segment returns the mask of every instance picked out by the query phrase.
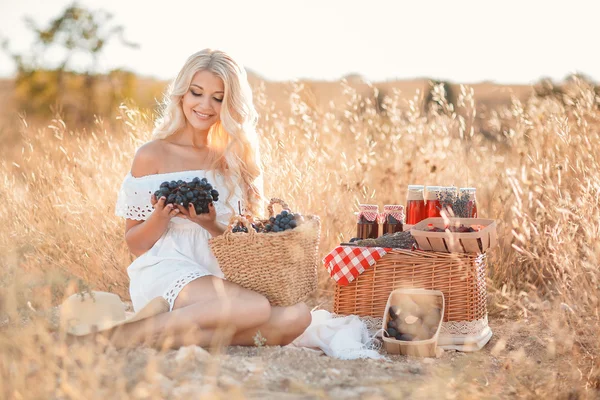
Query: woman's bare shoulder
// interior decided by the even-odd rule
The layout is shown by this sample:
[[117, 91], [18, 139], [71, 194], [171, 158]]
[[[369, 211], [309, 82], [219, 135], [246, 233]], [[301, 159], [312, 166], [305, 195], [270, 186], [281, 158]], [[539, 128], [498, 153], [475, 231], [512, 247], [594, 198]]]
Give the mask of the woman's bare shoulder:
[[159, 172], [165, 152], [165, 145], [163, 141], [159, 139], [148, 142], [140, 147], [139, 147], [135, 154], [131, 169], [131, 176], [138, 177], [155, 174]]

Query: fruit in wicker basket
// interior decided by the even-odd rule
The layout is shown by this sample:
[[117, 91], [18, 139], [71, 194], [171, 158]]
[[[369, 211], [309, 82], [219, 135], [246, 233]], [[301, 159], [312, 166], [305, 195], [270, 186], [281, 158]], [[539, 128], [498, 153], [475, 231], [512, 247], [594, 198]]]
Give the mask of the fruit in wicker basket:
[[466, 226], [462, 224], [459, 226], [447, 226], [443, 229], [439, 227], [436, 227], [432, 224], [428, 224], [428, 226], [422, 230], [424, 231], [431, 232], [445, 232], [447, 231], [455, 233], [470, 233], [480, 231], [481, 227], [477, 225], [473, 226]]
[[300, 225], [304, 221], [304, 217], [300, 214], [296, 213], [292, 213], [284, 209], [280, 214], [270, 218], [268, 223], [265, 224], [264, 228], [264, 232], [280, 232], [288, 230], [294, 229]]
[[157, 200], [164, 196], [166, 199], [166, 204], [175, 204], [187, 207], [192, 203], [197, 214], [205, 214], [209, 212], [209, 204], [219, 200], [219, 194], [217, 190], [213, 188], [206, 178], [201, 178], [196, 177], [192, 181], [186, 182], [182, 180], [176, 181], [166, 181], [161, 183], [159, 189], [153, 193]]
[[414, 298], [407, 296], [402, 298], [395, 304], [389, 307], [388, 312], [388, 319], [384, 333], [386, 337], [394, 338], [402, 341], [425, 340], [429, 339], [434, 336], [436, 332], [442, 317], [440, 304], [436, 302], [436, 298], [421, 296]]

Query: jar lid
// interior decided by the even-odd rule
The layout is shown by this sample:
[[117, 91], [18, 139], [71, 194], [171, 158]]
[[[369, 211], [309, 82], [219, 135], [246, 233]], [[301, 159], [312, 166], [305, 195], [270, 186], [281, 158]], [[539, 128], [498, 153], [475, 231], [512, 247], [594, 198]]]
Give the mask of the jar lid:
[[384, 211], [380, 216], [380, 222], [383, 223], [385, 222], [387, 216], [393, 216], [398, 222], [402, 223], [404, 220], [405, 215], [404, 210], [404, 206], [402, 205], [384, 205]]
[[408, 189], [409, 191], [414, 190], [414, 191], [423, 190], [424, 188], [424, 186], [422, 185], [408, 185]]
[[384, 205], [384, 211], [402, 211], [404, 210], [404, 206], [402, 205]]
[[359, 204], [359, 209], [365, 211], [378, 211], [378, 205], [366, 204]]
[[426, 186], [426, 190], [429, 192], [435, 191], [439, 191], [442, 190], [442, 186]]
[[378, 207], [378, 205], [366, 204], [359, 204], [359, 212], [354, 214], [358, 215], [357, 216], [359, 223], [362, 216], [363, 217], [368, 221], [373, 222], [375, 222], [376, 221], [379, 214]]
[[476, 192], [476, 188], [472, 187], [466, 187], [464, 188], [460, 188], [459, 191], [464, 192]]

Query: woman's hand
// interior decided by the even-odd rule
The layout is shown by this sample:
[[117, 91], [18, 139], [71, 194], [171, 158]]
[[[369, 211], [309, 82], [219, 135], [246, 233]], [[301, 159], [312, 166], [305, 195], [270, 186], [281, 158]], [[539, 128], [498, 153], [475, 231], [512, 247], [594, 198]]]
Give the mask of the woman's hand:
[[177, 205], [179, 212], [179, 217], [184, 218], [196, 223], [205, 229], [210, 232], [214, 231], [214, 230], [217, 225], [216, 216], [217, 216], [215, 208], [213, 203], [209, 203], [208, 207], [209, 211], [208, 213], [197, 214], [193, 204], [189, 204], [187, 208], [181, 205]]
[[157, 200], [154, 194], [152, 194], [151, 199], [151, 203], [154, 209], [155, 210], [153, 214], [156, 214], [159, 218], [169, 220], [174, 217], [180, 215], [181, 209], [175, 208], [173, 204], [169, 204], [165, 205], [166, 199], [164, 196]]

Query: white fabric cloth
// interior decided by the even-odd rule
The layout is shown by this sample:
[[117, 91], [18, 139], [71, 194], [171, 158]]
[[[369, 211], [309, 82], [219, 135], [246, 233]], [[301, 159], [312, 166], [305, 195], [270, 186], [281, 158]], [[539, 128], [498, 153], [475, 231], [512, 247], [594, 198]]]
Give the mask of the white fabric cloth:
[[329, 312], [325, 310], [311, 311], [312, 319], [311, 323], [304, 333], [292, 342], [292, 346], [300, 347], [315, 348], [321, 349], [327, 355], [338, 359], [347, 360], [363, 358], [381, 359], [386, 358], [373, 348], [373, 338], [370, 337], [368, 329], [365, 323], [357, 316], [353, 315], [342, 317], [335, 317]]
[[[127, 269], [130, 280], [130, 294], [134, 310], [140, 310], [153, 298], [162, 296], [169, 302], [171, 311], [175, 300], [182, 288], [193, 280], [203, 276], [211, 275], [223, 278], [223, 274], [208, 244], [210, 234], [196, 223], [179, 217], [172, 218], [166, 231], [150, 250], [138, 257]], [[152, 193], [159, 189], [161, 183], [167, 181], [191, 181], [194, 177], [206, 178], [219, 193], [219, 200], [214, 203], [218, 221], [224, 224], [228, 224], [230, 217], [238, 208], [238, 202], [243, 200], [241, 188], [236, 184], [228, 203], [232, 208], [227, 207], [229, 192], [223, 175], [215, 171], [195, 170], [151, 175], [140, 177], [133, 177], [130, 172], [126, 175], [119, 193], [115, 213], [118, 216], [134, 220], [146, 220], [154, 210], [150, 201]]]

